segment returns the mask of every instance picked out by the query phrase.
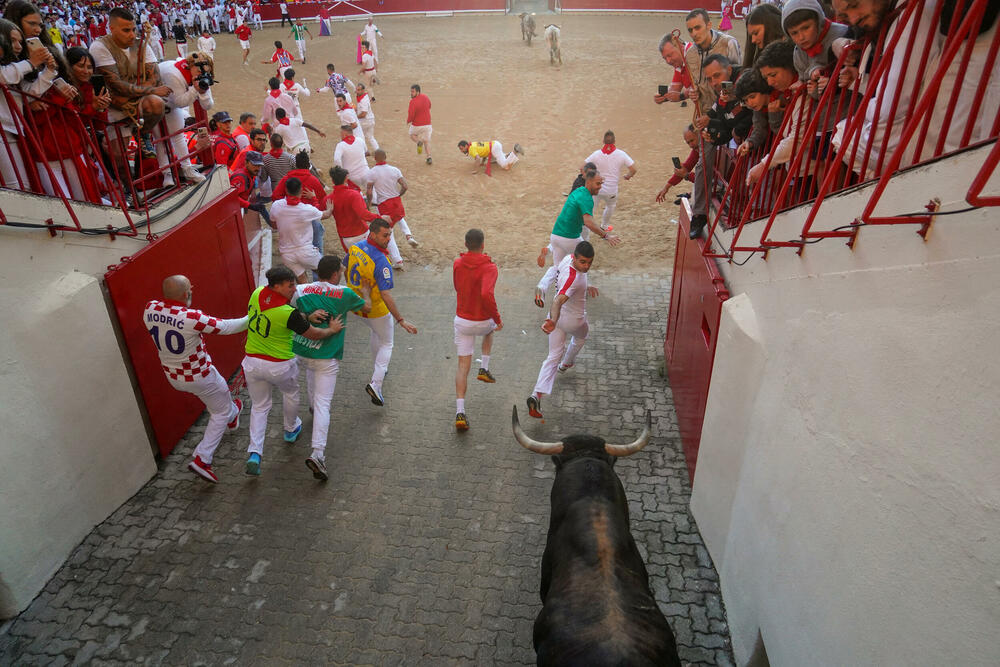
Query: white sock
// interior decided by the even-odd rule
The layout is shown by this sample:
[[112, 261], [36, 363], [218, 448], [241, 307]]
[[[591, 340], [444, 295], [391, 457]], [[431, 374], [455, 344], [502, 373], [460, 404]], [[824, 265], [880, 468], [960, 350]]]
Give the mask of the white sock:
[[484, 370], [489, 370], [489, 362], [490, 356], [484, 354], [481, 358], [481, 368]]
[[465, 402], [464, 398], [457, 398], [456, 401], [456, 413], [464, 413], [465, 407]]

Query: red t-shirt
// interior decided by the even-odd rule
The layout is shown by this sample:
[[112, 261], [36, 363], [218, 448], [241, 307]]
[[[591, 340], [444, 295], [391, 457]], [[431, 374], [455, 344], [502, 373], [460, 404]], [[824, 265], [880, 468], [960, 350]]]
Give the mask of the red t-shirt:
[[425, 94], [421, 93], [410, 99], [408, 110], [407, 122], [415, 126], [422, 126], [431, 125], [431, 114], [430, 116], [431, 102]]
[[234, 33], [236, 37], [240, 40], [245, 41], [250, 39], [252, 32], [248, 25], [244, 23], [237, 27]]
[[329, 196], [333, 202], [333, 213], [339, 237], [346, 238], [363, 235], [369, 231], [367, 223], [379, 217], [378, 215], [368, 209], [360, 192], [345, 185], [335, 185], [332, 192]]
[[498, 275], [498, 269], [489, 256], [482, 253], [467, 252], [460, 255], [453, 263], [453, 283], [457, 293], [456, 315], [467, 320], [480, 321], [491, 319], [499, 325], [501, 321], [494, 295], [494, 288]]
[[272, 202], [286, 197], [286, 181], [290, 178], [298, 178], [302, 183], [301, 201], [322, 210], [325, 208], [327, 195], [321, 182], [307, 169], [293, 169], [286, 173], [273, 189], [272, 194]]

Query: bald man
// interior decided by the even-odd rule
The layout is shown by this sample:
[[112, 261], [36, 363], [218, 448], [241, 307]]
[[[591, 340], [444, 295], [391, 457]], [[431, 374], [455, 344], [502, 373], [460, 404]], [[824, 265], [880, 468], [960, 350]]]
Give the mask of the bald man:
[[211, 467], [213, 456], [226, 430], [238, 429], [242, 402], [231, 396], [227, 382], [212, 363], [203, 339], [203, 334], [229, 335], [247, 330], [248, 318], [222, 319], [209, 316], [198, 310], [190, 308], [192, 301], [192, 286], [190, 280], [181, 274], [165, 278], [162, 285], [163, 299], [148, 301], [143, 314], [143, 321], [158, 351], [162, 368], [169, 382], [175, 389], [193, 394], [202, 400], [211, 415], [202, 439], [195, 449], [188, 468], [209, 482], [217, 483], [218, 479]]

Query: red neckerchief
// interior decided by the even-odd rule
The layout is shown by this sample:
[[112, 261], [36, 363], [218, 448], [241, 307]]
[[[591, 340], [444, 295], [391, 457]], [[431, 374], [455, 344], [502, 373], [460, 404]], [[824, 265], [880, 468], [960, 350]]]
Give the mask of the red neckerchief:
[[284, 126], [290, 125], [290, 122], [288, 117], [287, 116], [285, 117], [277, 120], [280, 125], [286, 125]]
[[348, 110], [353, 110], [354, 108], [351, 104], [345, 101], [345, 102], [344, 106], [339, 108], [337, 112]]
[[828, 19], [824, 19], [824, 25], [821, 33], [816, 43], [808, 49], [803, 49], [804, 51], [809, 57], [814, 58], [819, 55], [823, 50], [823, 42], [831, 26], [831, 21]]
[[609, 155], [614, 152], [616, 148], [615, 144], [606, 144], [602, 147], [601, 152], [607, 155]]
[[387, 164], [387, 162], [385, 161], [376, 161], [374, 166], [378, 166]]
[[363, 55], [373, 55], [372, 51], [369, 49], [370, 50], [365, 50], [363, 53]]
[[342, 137], [342, 141], [348, 144], [353, 144], [355, 140], [355, 136], [353, 134], [348, 136], [343, 138]]
[[301, 203], [301, 198], [299, 197], [288, 196], [285, 198], [287, 205], [291, 206], [295, 206]]
[[358, 94], [356, 100], [358, 103], [367, 96], [367, 92], [363, 92]]
[[186, 83], [190, 86], [192, 83], [192, 75], [190, 71], [190, 67], [188, 62], [186, 59], [175, 61], [175, 66], [182, 74]]
[[780, 91], [773, 89], [769, 96], [769, 100], [773, 102], [781, 98], [785, 100], [786, 102], [790, 100], [794, 94], [794, 91], [791, 89], [787, 89], [784, 91]]
[[281, 89], [277, 90], [271, 90], [269, 91], [269, 95], [276, 99], [282, 94], [280, 90]]
[[265, 286], [259, 294], [258, 299], [259, 305], [262, 306], [259, 310], [267, 310], [273, 308], [279, 307], [288, 303], [288, 299], [268, 286]]
[[283, 149], [273, 149], [268, 152], [268, 154], [276, 158], [280, 158], [283, 153]]
[[295, 84], [294, 80], [286, 79], [282, 82], [283, 84], [287, 90], [291, 90], [294, 86]]

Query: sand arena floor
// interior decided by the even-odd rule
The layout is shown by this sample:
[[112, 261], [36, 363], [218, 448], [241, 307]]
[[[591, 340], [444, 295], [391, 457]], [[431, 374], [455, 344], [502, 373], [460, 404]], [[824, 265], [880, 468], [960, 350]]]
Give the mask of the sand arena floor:
[[[547, 22], [561, 25], [563, 66], [551, 67], [544, 39], [528, 47], [520, 39], [519, 22], [515, 16], [385, 17], [376, 21], [385, 36], [379, 41], [381, 85], [375, 86], [376, 137], [409, 182], [410, 190], [404, 197], [408, 220], [422, 247], [403, 251], [411, 266], [446, 267], [463, 247], [464, 230], [477, 225], [486, 232], [487, 251], [502, 267], [533, 266], [539, 248], [546, 243], [563, 198], [585, 157], [601, 146], [603, 131], [614, 129], [618, 145], [636, 160], [637, 177], [622, 184], [612, 224], [625, 241], [615, 249], [599, 244], [596, 268], [601, 270], [658, 269], [665, 275], [672, 266], [677, 208], [671, 201], [657, 205], [654, 197], [672, 172], [671, 157], [688, 154], [680, 133], [692, 109], [651, 101], [658, 84], [668, 83], [673, 73], [656, 52], [657, 41], [666, 31], [683, 27], [682, 15], [539, 16], [539, 33]], [[273, 67], [259, 62], [273, 53], [272, 41], [279, 38], [298, 57], [287, 30], [269, 27], [253, 35], [250, 66], [242, 66], [237, 40], [229, 34], [218, 35], [216, 109], [228, 110], [235, 119], [241, 111], [260, 113]], [[356, 82], [355, 36], [363, 24], [359, 21], [335, 22], [333, 35], [308, 41], [307, 62], [294, 68], [313, 91], [324, 85], [328, 61]], [[313, 94], [303, 102], [303, 117], [327, 133], [325, 140], [310, 132], [315, 164], [324, 175], [332, 164], [338, 124], [332, 94]], [[457, 150], [457, 141], [500, 140], [507, 151], [518, 141], [527, 156], [509, 172], [494, 168], [492, 177], [472, 174], [473, 162]], [[411, 83], [419, 83], [432, 102], [434, 165], [428, 166], [407, 136], [406, 111]], [[327, 233], [327, 250], [339, 251], [335, 235]], [[683, 184], [671, 192], [689, 191], [691, 186]]]

